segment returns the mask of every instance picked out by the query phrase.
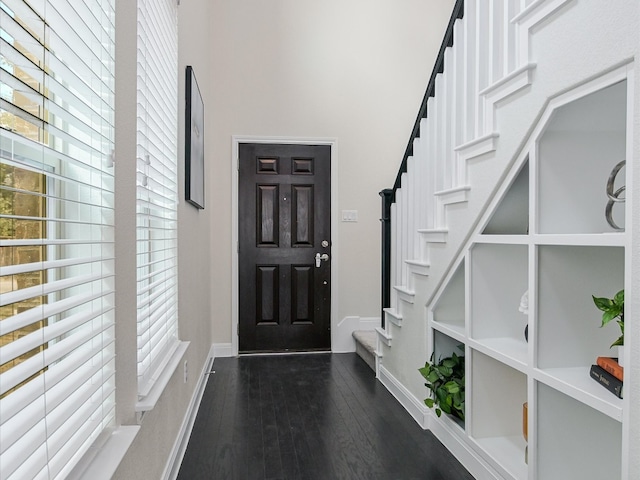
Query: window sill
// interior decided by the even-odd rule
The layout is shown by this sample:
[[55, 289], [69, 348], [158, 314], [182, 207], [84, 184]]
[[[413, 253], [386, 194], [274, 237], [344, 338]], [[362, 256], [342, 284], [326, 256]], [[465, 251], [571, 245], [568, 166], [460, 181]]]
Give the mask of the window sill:
[[84, 479], [99, 480], [110, 480], [133, 442], [141, 427], [139, 426], [121, 426], [119, 427], [110, 429], [102, 439], [99, 438], [91, 447], [84, 456], [82, 460], [76, 465], [67, 478], [67, 480], [80, 480]]
[[180, 363], [190, 344], [190, 342], [181, 341], [177, 346], [169, 357], [165, 366], [147, 395], [139, 400], [135, 406], [135, 411], [139, 414], [139, 418], [145, 412], [152, 410], [155, 406], [164, 390]]

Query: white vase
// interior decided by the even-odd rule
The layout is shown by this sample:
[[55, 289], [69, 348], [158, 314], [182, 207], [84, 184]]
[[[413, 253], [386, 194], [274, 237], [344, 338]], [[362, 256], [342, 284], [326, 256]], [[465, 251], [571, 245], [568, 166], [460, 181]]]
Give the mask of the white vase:
[[617, 356], [618, 354], [618, 364], [622, 367], [624, 367], [624, 345], [620, 345], [618, 346], [617, 347], [618, 351]]

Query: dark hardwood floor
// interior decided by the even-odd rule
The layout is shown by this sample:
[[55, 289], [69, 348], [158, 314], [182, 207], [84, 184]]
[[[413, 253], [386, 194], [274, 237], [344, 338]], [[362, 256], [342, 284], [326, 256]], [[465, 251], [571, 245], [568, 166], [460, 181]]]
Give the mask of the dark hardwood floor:
[[423, 431], [382, 385], [375, 380], [373, 372], [356, 354], [327, 354], [273, 356], [250, 356], [216, 359], [202, 401], [177, 480], [242, 479], [380, 479], [469, 480], [473, 478], [429, 431]]

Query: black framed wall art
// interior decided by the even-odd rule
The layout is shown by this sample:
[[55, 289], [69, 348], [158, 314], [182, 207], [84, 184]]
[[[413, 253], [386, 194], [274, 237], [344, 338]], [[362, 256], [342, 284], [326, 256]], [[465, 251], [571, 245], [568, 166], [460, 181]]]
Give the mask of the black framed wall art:
[[186, 66], [186, 84], [185, 147], [185, 196], [187, 201], [199, 209], [205, 209], [204, 180], [204, 105], [192, 66]]

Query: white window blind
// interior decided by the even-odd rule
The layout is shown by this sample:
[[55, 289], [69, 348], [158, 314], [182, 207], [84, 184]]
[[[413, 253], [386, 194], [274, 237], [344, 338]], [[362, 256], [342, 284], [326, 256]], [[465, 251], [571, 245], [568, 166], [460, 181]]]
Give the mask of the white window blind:
[[177, 212], [178, 196], [177, 173], [177, 113], [178, 91], [177, 32], [177, 8], [175, 0], [138, 0], [138, 104], [137, 127], [138, 131], [137, 162], [137, 231], [138, 385], [140, 398], [147, 396], [178, 346], [177, 287]]
[[2, 480], [63, 479], [104, 430], [115, 422], [114, 359], [113, 261], [114, 183], [110, 159], [114, 137], [114, 0], [0, 0], [0, 476]]

